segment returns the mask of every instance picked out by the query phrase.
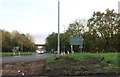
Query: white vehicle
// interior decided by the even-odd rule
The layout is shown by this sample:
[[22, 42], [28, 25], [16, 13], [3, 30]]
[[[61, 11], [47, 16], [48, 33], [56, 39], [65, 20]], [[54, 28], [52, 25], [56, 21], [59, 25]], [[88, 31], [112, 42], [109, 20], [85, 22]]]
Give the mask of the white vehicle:
[[43, 54], [45, 52], [42, 50], [37, 50], [35, 51], [39, 54]]

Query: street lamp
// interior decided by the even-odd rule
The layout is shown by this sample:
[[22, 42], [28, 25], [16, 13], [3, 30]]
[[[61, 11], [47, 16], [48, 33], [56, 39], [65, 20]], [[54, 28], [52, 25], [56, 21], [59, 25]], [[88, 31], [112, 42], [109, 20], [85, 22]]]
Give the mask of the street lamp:
[[120, 0], [118, 3], [118, 12], [120, 15]]
[[58, 0], [58, 54], [60, 54], [60, 1]]

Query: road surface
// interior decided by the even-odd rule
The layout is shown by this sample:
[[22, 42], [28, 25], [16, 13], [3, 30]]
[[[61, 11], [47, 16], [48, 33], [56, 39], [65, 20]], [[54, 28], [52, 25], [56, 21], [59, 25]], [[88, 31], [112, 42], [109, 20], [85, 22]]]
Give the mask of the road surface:
[[50, 56], [55, 56], [53, 55], [58, 56], [58, 54], [55, 54], [45, 53], [43, 54], [35, 54], [27, 56], [16, 56], [6, 57], [2, 57], [2, 63], [16, 62], [23, 61], [29, 61], [40, 60], [45, 59]]

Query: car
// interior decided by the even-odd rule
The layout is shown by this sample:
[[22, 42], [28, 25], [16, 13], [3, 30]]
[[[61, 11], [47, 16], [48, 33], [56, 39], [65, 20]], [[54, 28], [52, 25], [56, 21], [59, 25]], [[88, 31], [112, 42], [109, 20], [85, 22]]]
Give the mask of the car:
[[43, 54], [45, 52], [42, 50], [37, 50], [35, 51], [39, 54]]
[[55, 54], [59, 53], [57, 52], [59, 51], [54, 51]]
[[44, 50], [43, 49], [44, 53], [48, 53], [46, 52], [48, 51]]

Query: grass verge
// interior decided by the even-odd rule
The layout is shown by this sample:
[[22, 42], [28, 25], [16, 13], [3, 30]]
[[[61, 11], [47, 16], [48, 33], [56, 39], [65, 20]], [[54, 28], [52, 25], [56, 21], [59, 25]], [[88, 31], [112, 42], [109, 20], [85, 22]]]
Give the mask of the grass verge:
[[[0, 52], [0, 56], [5, 57], [10, 56], [14, 56], [13, 53], [14, 52]], [[32, 53], [28, 52], [22, 52], [21, 51], [20, 56], [32, 55]], [[19, 53], [16, 53], [15, 56], [19, 56]]]
[[[83, 69], [83, 66], [85, 70], [87, 70], [87, 73], [88, 72], [103, 73], [112, 73], [116, 74], [120, 73], [120, 69], [119, 65], [120, 65], [119, 53], [98, 53], [100, 54], [94, 53], [75, 53], [73, 54], [69, 54], [61, 56], [50, 56], [50, 57], [46, 59], [46, 62], [47, 64], [53, 66], [50, 68], [55, 68], [56, 70], [55, 63], [57, 66], [56, 62], [57, 63], [60, 65], [65, 68], [69, 70], [71, 70], [71, 72], [76, 71], [75, 74], [76, 72], [80, 73], [81, 71], [80, 69]], [[65, 66], [65, 67], [64, 66], [63, 64], [67, 61], [69, 60], [70, 61], [69, 63], [73, 61], [73, 63], [71, 63], [75, 65], [72, 65], [71, 64], [66, 66], [66, 63]], [[83, 70], [82, 72], [86, 72], [86, 71], [85, 71]], [[69, 66], [69, 69], [67, 67], [68, 66]], [[59, 70], [61, 68], [60, 66]], [[77, 64], [74, 64], [75, 63]]]

